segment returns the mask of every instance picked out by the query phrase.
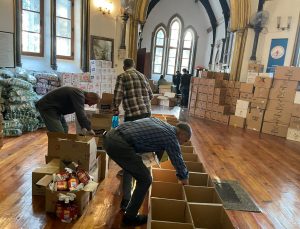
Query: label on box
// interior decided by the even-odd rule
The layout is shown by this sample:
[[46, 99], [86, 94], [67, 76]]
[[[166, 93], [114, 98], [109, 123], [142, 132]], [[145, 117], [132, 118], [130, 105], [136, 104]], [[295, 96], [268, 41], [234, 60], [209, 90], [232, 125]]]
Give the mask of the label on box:
[[300, 130], [300, 117], [291, 117], [290, 123], [289, 127], [295, 129]]
[[246, 118], [248, 111], [247, 107], [246, 109], [238, 107], [236, 107], [235, 114], [235, 116], [242, 117], [242, 118]]
[[248, 109], [249, 105], [249, 101], [241, 100], [237, 100], [236, 107], [244, 109]]
[[289, 140], [300, 142], [300, 130], [298, 129], [288, 128], [287, 137], [288, 141]]

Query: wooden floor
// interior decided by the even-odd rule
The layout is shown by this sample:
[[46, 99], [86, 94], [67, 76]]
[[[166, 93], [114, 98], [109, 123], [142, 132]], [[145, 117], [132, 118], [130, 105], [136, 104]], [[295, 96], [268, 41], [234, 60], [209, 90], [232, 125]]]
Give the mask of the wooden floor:
[[[292, 229], [300, 227], [300, 143], [291, 142], [282, 138], [265, 135], [259, 136], [256, 132], [230, 127], [205, 120], [190, 118], [189, 121], [193, 129], [192, 142], [200, 158], [211, 177], [215, 179], [229, 179], [238, 180], [244, 188], [252, 197], [263, 213], [252, 213], [237, 211], [228, 211], [230, 217], [236, 227], [241, 229], [268, 228], [285, 228]], [[31, 197], [31, 173], [33, 169], [44, 162], [44, 157], [47, 151], [47, 141], [46, 132], [42, 130], [32, 133], [26, 134], [20, 137], [4, 139], [5, 144], [0, 153], [0, 228], [53, 228], [57, 229], [62, 228], [120, 228], [121, 214], [118, 207], [120, 202], [119, 181], [116, 175], [118, 167], [112, 164], [109, 176], [100, 186], [95, 197], [88, 207], [84, 215], [74, 223], [70, 224], [62, 223], [53, 216], [44, 213], [44, 197]], [[142, 212], [147, 213], [147, 207], [145, 203]], [[161, 110], [159, 112], [171, 113], [167, 110]], [[178, 112], [178, 109], [170, 112]]]

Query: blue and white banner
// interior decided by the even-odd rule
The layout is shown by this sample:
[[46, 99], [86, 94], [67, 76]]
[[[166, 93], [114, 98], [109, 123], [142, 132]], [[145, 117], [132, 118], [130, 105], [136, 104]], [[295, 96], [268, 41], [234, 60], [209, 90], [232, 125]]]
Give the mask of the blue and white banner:
[[287, 38], [282, 38], [280, 39], [272, 39], [270, 49], [267, 68], [266, 71], [267, 72], [274, 73], [275, 71], [275, 67], [278, 66], [283, 66], [286, 54], [286, 52], [288, 40]]

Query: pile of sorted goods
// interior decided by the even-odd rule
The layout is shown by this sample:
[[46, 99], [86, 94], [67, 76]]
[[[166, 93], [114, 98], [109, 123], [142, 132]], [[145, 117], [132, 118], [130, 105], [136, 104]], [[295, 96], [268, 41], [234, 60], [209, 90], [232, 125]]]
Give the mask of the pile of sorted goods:
[[6, 69], [0, 69], [0, 77], [1, 99], [4, 103], [3, 109], [1, 109], [4, 115], [4, 122], [3, 120], [4, 128], [4, 136], [20, 136], [24, 132], [30, 132], [34, 131], [43, 126], [43, 124], [39, 114], [35, 107], [35, 103], [40, 97], [34, 92], [33, 88], [36, 83], [35, 77], [31, 75], [21, 68], [17, 68], [15, 72], [10, 71]]
[[54, 73], [35, 73], [34, 75], [37, 80], [35, 90], [38, 95], [44, 95], [53, 90], [61, 86], [60, 80], [58, 75]]

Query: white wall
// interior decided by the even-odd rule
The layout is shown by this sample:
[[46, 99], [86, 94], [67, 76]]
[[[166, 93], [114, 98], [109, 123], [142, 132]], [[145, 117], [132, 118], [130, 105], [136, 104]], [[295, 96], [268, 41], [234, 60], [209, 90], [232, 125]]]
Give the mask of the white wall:
[[[269, 54], [271, 42], [272, 39], [281, 38], [288, 38], [288, 43], [284, 65], [289, 66], [292, 62], [292, 56], [294, 51], [296, 35], [299, 17], [300, 7], [300, 0], [287, 0], [283, 1], [279, 0], [273, 0], [271, 1], [267, 1], [264, 5], [264, 10], [268, 11], [270, 15], [268, 23], [263, 31], [260, 35], [258, 45], [256, 56], [257, 58], [257, 62], [264, 65], [264, 71], [267, 67]], [[254, 33], [253, 29], [249, 29], [247, 39], [243, 62], [242, 69], [240, 77], [241, 81], [246, 81], [248, 65], [251, 56], [253, 44], [254, 37]], [[282, 26], [286, 26], [287, 22], [287, 17], [292, 16], [291, 30], [287, 31], [281, 31], [277, 30], [277, 16], [281, 16], [283, 18], [281, 20]], [[254, 15], [257, 10], [258, 0], [252, 0], [251, 5], [252, 11]]]
[[[93, 35], [108, 38], [114, 39], [114, 67], [117, 68], [117, 72], [119, 73], [123, 71], [122, 68], [123, 64], [122, 62], [123, 60], [118, 59], [118, 51], [120, 46], [121, 40], [121, 30], [122, 20], [120, 16], [120, 11], [121, 7], [120, 2], [121, 1], [115, 0], [112, 1], [113, 5], [113, 9], [111, 13], [111, 15], [104, 15], [99, 12], [94, 3], [94, 1], [91, 1], [90, 24], [90, 35]], [[127, 33], [129, 29], [129, 21], [128, 19], [127, 26]], [[125, 46], [128, 48], [128, 45]]]
[[170, 0], [161, 0], [152, 10], [144, 26], [143, 35], [142, 48], [146, 48], [147, 52], [151, 52], [151, 48], [152, 34], [156, 26], [161, 23], [167, 26], [170, 19], [174, 14], [179, 14], [183, 20], [183, 28], [191, 26], [196, 30], [198, 37], [196, 58], [195, 61], [195, 65], [207, 65], [209, 61], [209, 57], [210, 51], [210, 45], [211, 41], [209, 41], [210, 35], [211, 34], [207, 34], [206, 30], [210, 25], [210, 23], [206, 12], [203, 6], [197, 2], [193, 1], [186, 1], [176, 0], [172, 0], [172, 3], [170, 5]]

